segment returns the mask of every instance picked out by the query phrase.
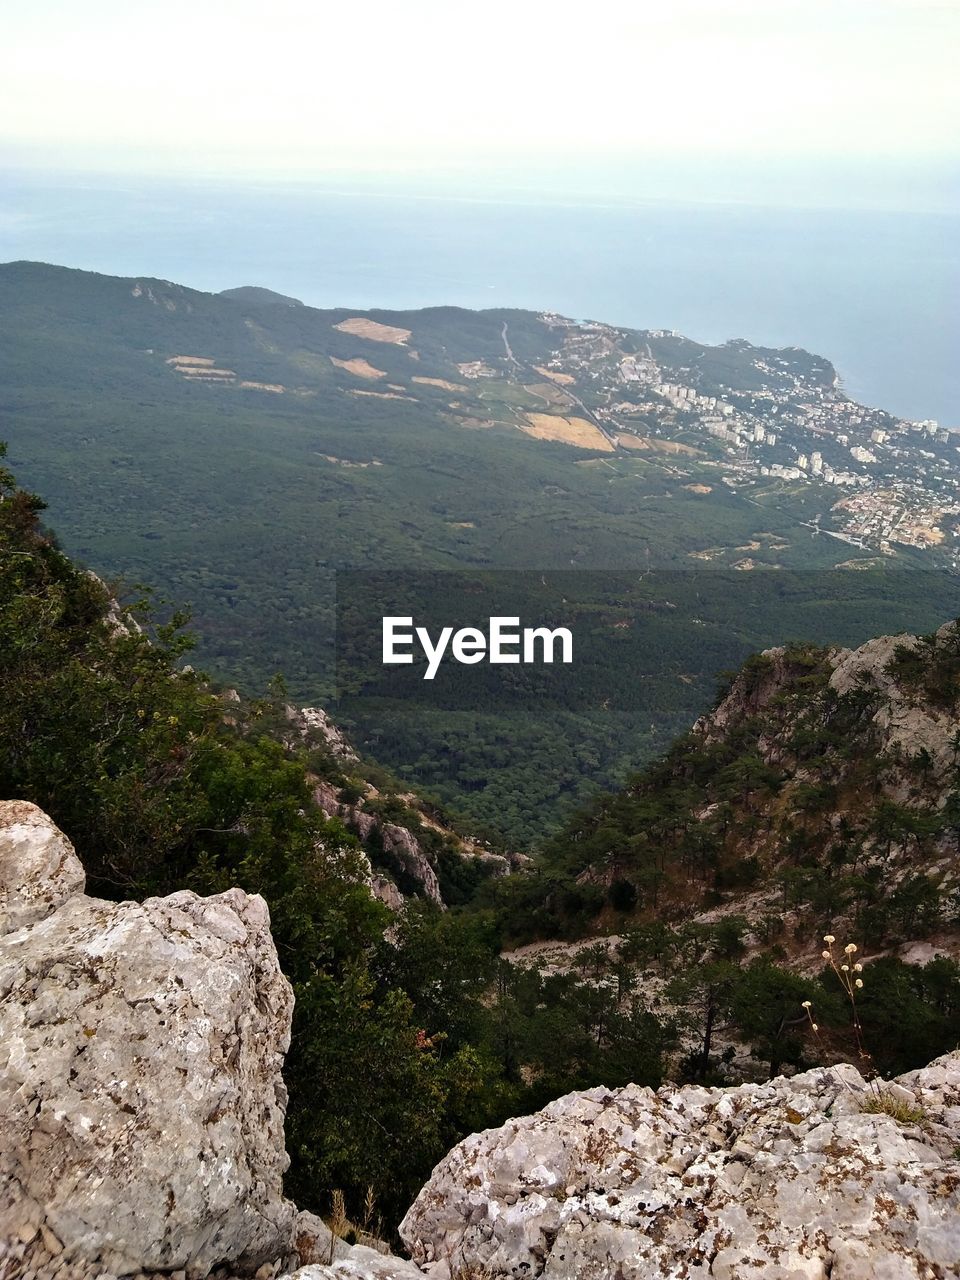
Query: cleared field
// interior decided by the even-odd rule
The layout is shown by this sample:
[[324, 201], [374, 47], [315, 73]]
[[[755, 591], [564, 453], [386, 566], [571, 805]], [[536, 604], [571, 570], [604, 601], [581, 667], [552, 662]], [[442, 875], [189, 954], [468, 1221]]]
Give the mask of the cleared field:
[[215, 363], [213, 358], [190, 356], [182, 356], [178, 355], [169, 358], [165, 363], [177, 366], [212, 367]]
[[427, 385], [454, 392], [464, 392], [469, 389], [462, 384], [453, 383], [443, 379], [421, 376], [413, 376], [411, 380], [415, 383]]
[[353, 317], [345, 320], [333, 326], [337, 330], [372, 341], [396, 344], [404, 344], [411, 336], [412, 330], [387, 325], [362, 317]]
[[543, 383], [525, 384], [524, 389], [533, 395], [547, 402], [548, 404], [571, 407], [571, 401], [569, 396], [552, 383]]
[[614, 452], [614, 447], [598, 428], [585, 419], [540, 413], [527, 413], [525, 416], [529, 425], [520, 427], [528, 434], [538, 439], [557, 441], [577, 447], [606, 452]]
[[241, 388], [254, 389], [279, 394], [285, 393], [286, 388], [281, 384], [272, 384], [248, 380], [244, 380], [239, 383]]
[[365, 358], [355, 358], [348, 360], [342, 360], [332, 356], [330, 358], [333, 365], [348, 372], [357, 377], [373, 380], [386, 377], [387, 373], [374, 367]]
[[[702, 495], [706, 495], [712, 492], [712, 486], [696, 483], [692, 483], [683, 486], [684, 489], [695, 494]], [[759, 543], [754, 546], [749, 549], [758, 549]]]
[[534, 369], [543, 376], [552, 381], [560, 385], [570, 385], [575, 382], [575, 378], [570, 375], [541, 366], [534, 365]]
[[652, 451], [675, 455], [700, 456], [701, 451], [689, 446], [673, 441], [622, 433], [617, 436], [617, 442], [619, 446], [630, 450], [641, 451]]
[[416, 403], [415, 399], [401, 393], [391, 392], [381, 392], [358, 389], [350, 389], [349, 394], [356, 396], [370, 397], [387, 400], [398, 400], [405, 401], [409, 403]]

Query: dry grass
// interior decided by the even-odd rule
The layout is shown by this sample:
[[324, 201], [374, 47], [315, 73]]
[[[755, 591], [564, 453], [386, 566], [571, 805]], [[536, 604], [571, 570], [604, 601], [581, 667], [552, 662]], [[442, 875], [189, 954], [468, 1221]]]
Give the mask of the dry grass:
[[699, 456], [701, 451], [689, 446], [677, 442], [626, 433], [622, 433], [617, 436], [617, 441], [620, 446], [631, 450], [659, 452], [674, 455]]
[[356, 396], [370, 397], [388, 400], [397, 400], [404, 401], [408, 403], [417, 403], [416, 399], [400, 393], [394, 392], [381, 392], [358, 389], [350, 389], [349, 394]]
[[400, 327], [390, 326], [362, 317], [353, 317], [345, 320], [333, 326], [337, 330], [372, 341], [401, 345], [406, 343], [412, 335], [412, 331]]
[[468, 390], [466, 386], [441, 379], [423, 376], [412, 376], [412, 382], [427, 385], [454, 392], [464, 392]]
[[570, 375], [540, 366], [534, 366], [535, 371], [553, 382], [563, 386], [570, 385], [575, 383], [575, 378]]
[[596, 426], [585, 419], [540, 413], [527, 413], [525, 416], [529, 425], [520, 428], [536, 439], [557, 441], [577, 447], [606, 452], [613, 452], [615, 448]]
[[348, 360], [341, 360], [331, 355], [330, 360], [337, 367], [357, 377], [373, 380], [386, 377], [387, 373], [374, 367], [365, 358], [355, 358]]
[[279, 394], [285, 393], [286, 388], [281, 384], [270, 384], [248, 380], [244, 380], [239, 383], [241, 388], [250, 389], [254, 389]]
[[911, 1103], [882, 1088], [871, 1094], [861, 1106], [861, 1112], [868, 1114], [886, 1114], [902, 1124], [915, 1125], [921, 1124], [927, 1117], [923, 1107]]

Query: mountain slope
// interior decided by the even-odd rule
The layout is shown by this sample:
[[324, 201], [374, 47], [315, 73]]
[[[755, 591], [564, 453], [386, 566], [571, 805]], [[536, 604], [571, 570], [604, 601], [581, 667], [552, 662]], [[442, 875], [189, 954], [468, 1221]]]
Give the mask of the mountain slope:
[[800, 646], [769, 650], [747, 661], [720, 702], [668, 754], [619, 793], [602, 799], [552, 841], [545, 855], [534, 926], [546, 931], [581, 929], [617, 932], [652, 921], [717, 923], [732, 916], [750, 948], [808, 963], [818, 956], [824, 932], [855, 938], [874, 952], [907, 954], [915, 961], [960, 950], [960, 623], [948, 623], [926, 637], [905, 634], [874, 639], [854, 650]]

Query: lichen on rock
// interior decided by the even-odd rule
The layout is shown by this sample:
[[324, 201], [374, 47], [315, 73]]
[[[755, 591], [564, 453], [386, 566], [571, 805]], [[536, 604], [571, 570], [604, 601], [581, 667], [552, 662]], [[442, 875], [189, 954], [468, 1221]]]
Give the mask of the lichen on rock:
[[650, 1280], [655, 1276], [687, 1280], [901, 1280], [960, 1276], [960, 1054], [953, 1054], [898, 1080], [924, 1116], [922, 1123], [905, 1126], [887, 1114], [868, 1114], [861, 1109], [873, 1092], [853, 1067], [846, 1066], [732, 1088], [687, 1087], [595, 1089], [562, 1097], [539, 1112], [466, 1139], [441, 1162], [399, 1229], [415, 1260], [432, 1276], [542, 1277], [546, 1280]]
[[116, 904], [83, 895], [69, 842], [39, 810], [6, 804], [0, 811], [0, 894], [22, 927], [0, 938], [0, 1240], [12, 1242], [43, 1227], [61, 1244], [65, 1258], [92, 1262], [117, 1275], [183, 1267], [199, 1277], [223, 1261], [250, 1273], [291, 1250], [295, 1209], [283, 1196], [285, 1091], [280, 1070], [290, 1037], [293, 992], [279, 969], [265, 901], [236, 889], [207, 899], [185, 891], [160, 899]]

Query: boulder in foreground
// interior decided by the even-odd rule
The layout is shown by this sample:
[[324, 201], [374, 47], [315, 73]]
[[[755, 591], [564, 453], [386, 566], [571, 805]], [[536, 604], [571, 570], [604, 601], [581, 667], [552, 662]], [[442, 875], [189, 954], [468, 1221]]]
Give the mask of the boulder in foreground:
[[441, 1162], [400, 1226], [401, 1236], [422, 1268], [433, 1276], [542, 1277], [546, 1280], [847, 1280], [941, 1280], [960, 1276], [960, 1054], [953, 1053], [885, 1088], [919, 1114], [907, 1122], [861, 1109], [873, 1091], [852, 1067], [844, 1066], [733, 1088], [596, 1089], [563, 1097], [540, 1112], [466, 1139]]
[[295, 1209], [283, 1198], [285, 1090], [280, 1072], [290, 1033], [293, 994], [279, 967], [265, 902], [237, 889], [206, 899], [185, 891], [160, 899], [118, 904], [86, 897], [70, 843], [38, 809], [18, 803], [0, 804], [0, 898], [15, 929], [0, 937], [0, 1240], [9, 1259], [19, 1243], [22, 1267], [41, 1246], [74, 1274], [124, 1274], [165, 1269], [202, 1276], [222, 1262], [245, 1274], [292, 1252]]

